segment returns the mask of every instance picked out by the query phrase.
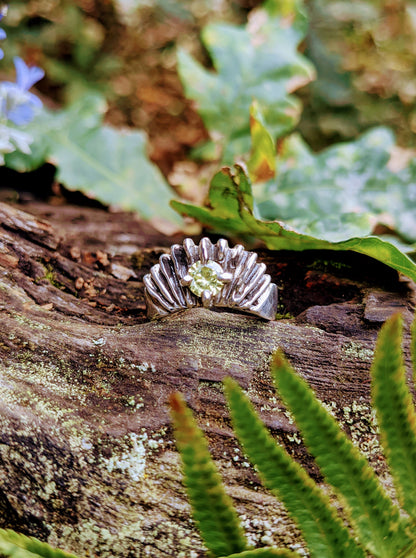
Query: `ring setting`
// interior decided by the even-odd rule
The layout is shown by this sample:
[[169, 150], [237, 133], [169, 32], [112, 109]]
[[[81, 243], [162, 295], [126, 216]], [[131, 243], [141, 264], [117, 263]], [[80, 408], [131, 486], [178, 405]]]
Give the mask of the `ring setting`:
[[208, 260], [204, 265], [200, 260], [191, 265], [186, 276], [181, 281], [181, 286], [189, 286], [189, 289], [197, 296], [201, 297], [204, 306], [210, 306], [210, 304], [212, 297], [220, 292], [225, 284], [232, 280], [232, 274], [223, 271], [222, 267], [218, 263], [211, 260]]
[[171, 247], [170, 254], [163, 254], [144, 279], [147, 313], [149, 318], [159, 318], [175, 312], [198, 306], [228, 308], [250, 313], [267, 320], [273, 320], [276, 314], [278, 297], [277, 286], [271, 282], [270, 275], [265, 273], [266, 267], [264, 263], [257, 263], [257, 253], [246, 251], [241, 244], [230, 248], [226, 239], [220, 239], [215, 245], [207, 238], [203, 238], [197, 246], [190, 238], [184, 240], [183, 245], [176, 244]]

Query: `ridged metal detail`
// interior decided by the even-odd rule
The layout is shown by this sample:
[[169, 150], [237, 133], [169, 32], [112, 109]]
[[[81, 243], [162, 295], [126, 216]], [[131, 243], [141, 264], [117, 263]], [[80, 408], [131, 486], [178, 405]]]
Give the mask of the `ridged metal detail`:
[[[197, 306], [230, 308], [254, 314], [268, 320], [273, 320], [276, 314], [278, 297], [277, 286], [271, 282], [270, 275], [266, 274], [266, 265], [257, 261], [257, 253], [246, 251], [241, 244], [230, 248], [226, 239], [220, 239], [215, 245], [207, 238], [202, 238], [198, 246], [189, 238], [184, 240], [183, 245], [176, 244], [171, 247], [171, 254], [162, 254], [158, 264], [154, 265], [144, 279], [148, 318], [156, 318]], [[223, 272], [219, 277], [224, 280], [224, 285], [220, 292], [214, 295], [207, 291], [198, 296], [191, 292], [189, 270], [192, 265], [198, 262], [205, 266], [209, 261], [219, 263]]]

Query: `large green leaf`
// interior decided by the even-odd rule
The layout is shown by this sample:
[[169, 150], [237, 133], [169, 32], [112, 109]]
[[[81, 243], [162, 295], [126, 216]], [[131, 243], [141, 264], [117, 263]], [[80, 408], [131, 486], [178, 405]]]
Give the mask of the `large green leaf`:
[[212, 59], [216, 72], [208, 71], [183, 50], [178, 52], [178, 68], [187, 96], [195, 101], [198, 110], [213, 140], [220, 141], [221, 157], [225, 163], [232, 163], [236, 155], [240, 156], [250, 150], [249, 109], [253, 99], [257, 100], [268, 127], [275, 138], [283, 135], [293, 128], [299, 118], [301, 107], [299, 100], [289, 93], [314, 78], [313, 66], [296, 50], [304, 35], [302, 25], [289, 25], [290, 18], [303, 19], [297, 2], [291, 1], [283, 3], [279, 0], [269, 0], [263, 8], [254, 12], [248, 25], [212, 24], [205, 27], [202, 33], [202, 40]]
[[5, 557], [16, 558], [78, 558], [74, 555], [58, 549], [55, 549], [46, 543], [44, 543], [32, 537], [27, 537], [10, 530], [0, 529], [0, 555]]
[[259, 214], [265, 219], [283, 221], [300, 232], [337, 242], [352, 236], [365, 236], [371, 234], [375, 224], [379, 223], [391, 227], [407, 241], [416, 242], [416, 159], [400, 172], [393, 172], [387, 167], [394, 144], [394, 135], [387, 128], [375, 128], [353, 142], [337, 144], [316, 155], [311, 153], [299, 139], [289, 138], [288, 142], [292, 144], [291, 157], [280, 163], [277, 177], [255, 191]]
[[242, 166], [236, 164], [233, 170], [227, 167], [215, 175], [211, 183], [209, 194], [209, 208], [200, 207], [175, 201], [171, 202], [172, 207], [182, 214], [196, 218], [202, 223], [213, 228], [219, 232], [227, 232], [242, 236], [250, 236], [263, 240], [269, 249], [285, 249], [296, 250], [317, 249], [338, 250], [342, 251], [349, 250], [361, 253], [381, 261], [416, 281], [416, 264], [396, 246], [376, 236], [348, 236], [350, 231], [346, 231], [344, 239], [336, 242], [326, 239], [325, 234], [313, 236], [301, 233], [281, 221], [266, 221], [255, 216], [254, 202], [251, 185], [247, 175]]
[[168, 221], [179, 225], [180, 221], [168, 205], [173, 194], [158, 168], [150, 162], [146, 155], [146, 137], [143, 132], [118, 130], [102, 123], [105, 105], [99, 96], [87, 96], [63, 111], [55, 112], [45, 110], [26, 128], [34, 138], [30, 155], [14, 153], [6, 157], [6, 165], [20, 171], [31, 170], [46, 161], [53, 163], [57, 166], [57, 179], [69, 189], [78, 190], [95, 197], [104, 203], [113, 204], [124, 209], [137, 211], [141, 217], [148, 219], [155, 218]]

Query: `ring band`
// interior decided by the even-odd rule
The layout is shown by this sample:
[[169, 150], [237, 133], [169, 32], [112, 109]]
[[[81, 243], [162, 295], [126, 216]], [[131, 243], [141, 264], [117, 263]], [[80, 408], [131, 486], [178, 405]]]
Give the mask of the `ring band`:
[[171, 247], [171, 253], [160, 256], [159, 263], [152, 267], [149, 274], [144, 276], [145, 294], [148, 318], [154, 319], [197, 306], [230, 308], [253, 314], [267, 320], [274, 320], [277, 310], [278, 293], [276, 284], [271, 283], [271, 276], [265, 273], [266, 267], [264, 263], [257, 263], [257, 253], [245, 251], [243, 245], [237, 245], [230, 249], [227, 240], [221, 238], [215, 245], [207, 238], [203, 238], [197, 246], [191, 239], [187, 238], [182, 245], [176, 244]]

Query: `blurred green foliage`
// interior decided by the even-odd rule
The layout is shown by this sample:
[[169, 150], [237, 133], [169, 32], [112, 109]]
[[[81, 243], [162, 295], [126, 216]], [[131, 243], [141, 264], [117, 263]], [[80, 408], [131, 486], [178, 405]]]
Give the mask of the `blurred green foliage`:
[[70, 190], [79, 190], [106, 203], [128, 210], [133, 210], [146, 220], [164, 220], [179, 227], [182, 219], [169, 207], [169, 201], [172, 197], [172, 192], [157, 166], [149, 161], [146, 153], [147, 139], [143, 132], [134, 130], [121, 130], [103, 123], [103, 115], [106, 110], [106, 102], [99, 96], [90, 94], [71, 104], [66, 110], [56, 111], [44, 110], [26, 129], [34, 138], [29, 155], [16, 151], [5, 156], [7, 166], [23, 172], [35, 169], [46, 161], [54, 162], [57, 168], [56, 179]]
[[[110, 99], [129, 97], [136, 106], [129, 113], [130, 124], [136, 124], [133, 114], [148, 109], [166, 111], [157, 130], [164, 129], [167, 116], [181, 120], [186, 100], [173, 104], [165, 89], [177, 68], [189, 98], [212, 139], [193, 151], [194, 156], [231, 165], [237, 160], [247, 161], [253, 188], [244, 173], [228, 171], [214, 178], [209, 195], [210, 208], [175, 203], [175, 208], [217, 231], [262, 238], [269, 247], [299, 249], [326, 247], [338, 250], [353, 249], [381, 260], [415, 278], [415, 265], [406, 254], [413, 254], [416, 237], [416, 165], [413, 153], [397, 152], [393, 134], [379, 124], [392, 124], [402, 144], [411, 145], [416, 126], [414, 58], [416, 47], [416, 12], [410, 0], [388, 1], [270, 0], [254, 2], [146, 0], [33, 0], [13, 3], [7, 19], [8, 45], [6, 63], [16, 51], [28, 61], [44, 67], [48, 76], [42, 91], [54, 101], [84, 98], [89, 91], [103, 90]], [[146, 159], [144, 137], [135, 132], [125, 136], [87, 112], [85, 105], [74, 103], [60, 115], [45, 112], [34, 124], [33, 133], [39, 132], [30, 156], [8, 156], [7, 165], [23, 171], [48, 161], [58, 165], [57, 178], [69, 188], [95, 195], [103, 201], [134, 209], [145, 218], [159, 217], [175, 220], [166, 204], [171, 192], [166, 181]], [[160, 62], [165, 81], [159, 86], [143, 82], [143, 77]], [[352, 138], [351, 143], [334, 145], [316, 155], [313, 150], [337, 139]], [[358, 134], [376, 122], [379, 126], [359, 139]], [[307, 54], [315, 64], [319, 78], [305, 87], [315, 73]], [[137, 52], [143, 55], [146, 62], [136, 68]], [[289, 135], [296, 127], [306, 136], [307, 142], [298, 135]], [[174, 142], [189, 130], [185, 123]], [[302, 118], [298, 126], [302, 106], [299, 97], [306, 101]], [[241, 203], [242, 184], [249, 185]], [[116, 150], [120, 155], [118, 163], [113, 156]], [[58, 127], [65, 121], [65, 134]], [[196, 39], [202, 28], [201, 44]], [[163, 151], [157, 162], [163, 164]], [[201, 194], [194, 195], [200, 204]]]
[[[215, 175], [210, 185], [208, 207], [202, 207], [173, 200], [170, 205], [183, 215], [194, 218], [219, 233], [236, 235], [240, 237], [261, 239], [270, 250], [314, 250], [354, 251], [374, 258], [416, 280], [416, 263], [404, 253], [410, 249], [401, 243], [397, 246], [391, 242], [390, 236], [386, 241], [382, 237], [368, 234], [360, 236], [360, 232], [369, 225], [367, 215], [358, 216], [348, 213], [322, 213], [323, 220], [312, 223], [313, 233], [307, 234], [301, 231], [301, 226], [297, 230], [281, 220], [265, 220], [260, 217], [251, 182], [243, 167], [237, 164], [233, 169], [225, 167]], [[305, 214], [308, 215], [308, 203], [313, 210], [314, 192], [305, 197], [306, 209]], [[326, 204], [333, 203], [332, 192], [326, 199]], [[299, 193], [302, 199], [303, 183]], [[313, 163], [309, 168], [313, 170]], [[353, 235], [355, 229], [358, 233]], [[302, 224], [307, 227], [306, 222]]]
[[338, 143], [317, 154], [313, 153], [302, 139], [296, 135], [288, 138], [277, 161], [279, 172], [275, 178], [255, 188], [257, 208], [261, 217], [268, 220], [281, 220], [298, 231], [334, 242], [355, 236], [367, 236], [377, 229], [386, 233], [390, 230], [397, 233], [397, 242], [402, 241], [402, 250], [413, 251], [412, 243], [416, 243], [416, 159], [412, 159], [401, 171], [393, 172], [388, 166], [396, 140], [388, 128], [377, 127], [370, 130], [354, 141]]
[[[197, 102], [196, 106], [209, 131], [215, 138], [221, 161], [247, 160], [247, 109], [240, 100], [251, 96], [257, 101], [258, 87], [260, 91], [260, 120], [251, 123], [252, 152], [247, 164], [254, 187], [242, 167], [225, 170], [215, 176], [210, 187], [207, 208], [176, 202], [171, 203], [182, 214], [193, 218], [221, 233], [228, 232], [262, 239], [270, 249], [312, 249], [353, 250], [373, 257], [416, 279], [416, 266], [405, 253], [414, 254], [416, 238], [416, 159], [407, 153], [397, 151], [395, 138], [390, 129], [378, 126], [357, 139], [358, 133], [369, 125], [370, 120], [358, 122], [345, 110], [345, 127], [352, 129], [354, 141], [333, 145], [317, 155], [298, 134], [287, 135], [296, 124], [295, 114], [283, 129], [276, 129], [274, 114], [288, 114], [281, 98], [267, 96], [267, 87], [274, 77], [271, 88], [276, 93], [282, 84], [286, 92], [290, 91], [293, 77], [304, 78], [298, 58], [287, 57], [288, 68], [280, 65], [280, 53], [296, 52], [296, 45], [302, 37], [302, 5], [290, 0], [285, 4], [286, 14], [276, 13], [271, 7], [281, 9], [282, 4], [268, 0], [260, 10], [252, 11], [253, 19], [263, 12], [266, 16], [257, 32], [263, 38], [255, 56], [251, 54], [257, 38], [250, 36], [250, 24], [244, 39], [224, 25], [212, 40], [208, 29], [208, 42], [204, 34], [203, 39], [213, 53], [215, 73], [202, 70], [186, 56], [186, 73], [181, 57], [179, 67], [188, 94]], [[391, 46], [392, 30], [380, 14], [381, 7], [377, 2], [330, 3], [320, 0], [312, 0], [309, 4], [310, 13], [322, 13], [330, 9], [344, 22], [354, 18], [367, 23], [367, 32], [374, 32], [382, 46], [370, 53], [386, 80], [394, 64], [398, 73], [400, 56], [407, 60], [405, 43]], [[332, 117], [336, 119], [337, 112], [331, 104], [344, 107], [349, 101], [353, 88], [354, 76], [342, 77], [331, 49], [331, 34], [321, 36], [313, 28], [313, 17], [308, 41], [320, 47], [316, 60], [319, 79], [311, 84], [312, 102], [326, 101]], [[358, 34], [350, 36], [349, 51], [341, 31], [334, 35], [346, 49], [345, 61], [355, 45], [357, 55], [366, 49], [357, 23]], [[412, 86], [410, 68], [403, 64], [400, 101], [408, 101]], [[271, 163], [268, 135], [273, 144], [278, 139], [275, 165]], [[326, 115], [323, 110], [309, 125], [318, 129]], [[279, 33], [287, 26], [292, 30], [283, 41]], [[267, 71], [274, 54], [276, 73]], [[386, 25], [384, 42], [380, 39], [382, 22]], [[364, 76], [375, 73], [373, 66], [362, 71]], [[241, 40], [245, 45], [236, 57], [235, 50]], [[277, 176], [265, 182], [274, 168]], [[387, 50], [386, 68], [381, 64]], [[247, 69], [249, 79], [243, 80]], [[267, 33], [273, 27], [272, 37]]]
[[[384, 124], [393, 128], [401, 145], [414, 146], [416, 127], [416, 75], [414, 64], [416, 53], [416, 10], [412, 0], [310, 0], [305, 2], [309, 23], [309, 30], [301, 49], [317, 68], [318, 79], [302, 90], [300, 96], [305, 105], [300, 127], [309, 144], [315, 149], [343, 139], [353, 138], [370, 126]], [[205, 62], [206, 57], [198, 45], [198, 33], [208, 22], [243, 22], [247, 11], [261, 2], [253, 0], [228, 1], [188, 0], [75, 0], [16, 0], [11, 3], [5, 27], [9, 37], [3, 69], [11, 68], [12, 56], [17, 55], [44, 68], [47, 74], [45, 92], [60, 101], [72, 100], [89, 89], [104, 91], [108, 97], [118, 97], [113, 87], [115, 78], [129, 71], [129, 44], [135, 36], [163, 22], [174, 27], [180, 21], [188, 22], [186, 33], [172, 39]], [[172, 50], [175, 44], [165, 44], [159, 51]], [[293, 2], [282, 2], [283, 7]], [[158, 39], [153, 44], [158, 49]]]
[[300, 128], [308, 142], [316, 149], [337, 141], [356, 137], [359, 133], [371, 126], [383, 124], [393, 127], [400, 145], [416, 147], [416, 74], [415, 69], [416, 47], [416, 8], [413, 0], [310, 0], [307, 4], [310, 24], [306, 45], [306, 53], [317, 69], [318, 79], [303, 91], [305, 106]]
[[[314, 78], [314, 68], [296, 49], [304, 37], [306, 26], [306, 17], [293, 0], [283, 4], [278, 0], [268, 0], [263, 6], [252, 13], [247, 25], [213, 24], [205, 27], [202, 33], [202, 41], [212, 58], [215, 72], [205, 69], [183, 50], [178, 53], [178, 68], [187, 96], [194, 100], [205, 125], [217, 149], [213, 154], [215, 159], [219, 159], [226, 164], [232, 164], [236, 158], [248, 152], [250, 148], [250, 134], [249, 111], [253, 98], [257, 102], [274, 139], [284, 136], [296, 125], [302, 109], [300, 101], [291, 93]], [[199, 150], [199, 154], [207, 158], [206, 151]], [[292, 20], [289, 26], [287, 20], [288, 16]]]
[[[1, 67], [11, 69], [13, 56], [19, 55], [27, 61], [42, 67], [47, 76], [43, 86], [47, 95], [60, 102], [70, 102], [81, 96], [87, 91], [103, 91], [109, 99], [118, 96], [113, 88], [114, 78], [124, 74], [129, 67], [133, 49], [153, 48], [153, 45], [140, 45], [140, 35], [152, 25], [156, 28], [162, 21], [175, 25], [182, 20], [201, 26], [213, 16], [231, 18], [236, 17], [237, 9], [230, 8], [225, 0], [220, 0], [213, 5], [206, 0], [185, 0], [181, 2], [174, 0], [16, 0], [9, 3], [8, 15], [3, 24], [8, 36], [5, 60]], [[155, 48], [161, 40], [154, 35]], [[161, 48], [160, 56], [164, 55]]]
[[8, 35], [5, 62], [10, 62], [13, 56], [17, 55], [44, 68], [50, 89], [48, 93], [53, 93], [55, 88], [61, 88], [57, 100], [68, 101], [83, 94], [88, 90], [99, 90], [109, 92], [108, 80], [121, 66], [116, 52], [111, 52], [110, 44], [106, 44], [108, 33], [104, 25], [98, 20], [89, 16], [75, 3], [69, 0], [33, 0], [25, 1], [17, 0], [10, 5], [4, 27]]

